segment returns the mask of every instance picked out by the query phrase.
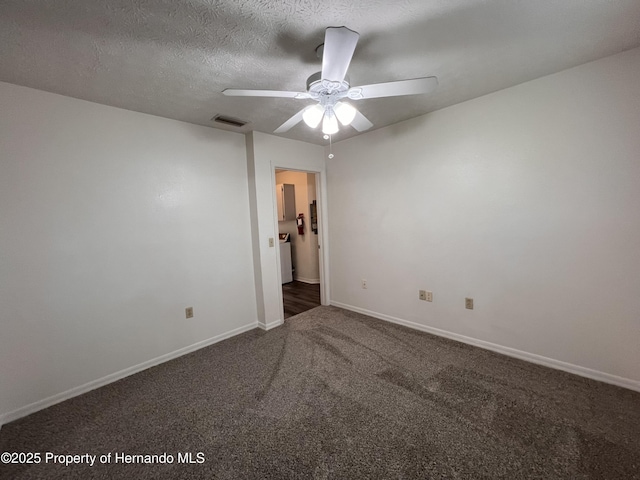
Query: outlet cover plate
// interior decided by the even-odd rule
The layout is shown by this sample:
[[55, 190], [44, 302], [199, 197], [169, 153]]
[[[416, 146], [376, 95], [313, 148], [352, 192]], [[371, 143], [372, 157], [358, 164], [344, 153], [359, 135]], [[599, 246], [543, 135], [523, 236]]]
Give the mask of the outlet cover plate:
[[419, 299], [425, 301], [432, 302], [433, 300], [433, 293], [430, 291], [423, 290], [419, 290]]

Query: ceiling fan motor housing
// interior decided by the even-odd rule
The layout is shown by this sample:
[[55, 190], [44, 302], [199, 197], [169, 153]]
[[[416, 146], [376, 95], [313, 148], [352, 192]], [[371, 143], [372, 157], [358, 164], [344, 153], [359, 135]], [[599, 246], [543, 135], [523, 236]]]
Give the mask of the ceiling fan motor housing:
[[322, 72], [317, 72], [307, 78], [307, 90], [311, 97], [319, 101], [324, 105], [332, 105], [340, 99], [346, 97], [350, 88], [350, 81], [347, 75], [344, 80], [340, 82], [326, 79], [322, 80]]
[[333, 86], [333, 90], [347, 91], [350, 87], [350, 81], [349, 77], [345, 75], [345, 79], [341, 82], [326, 80], [323, 83], [322, 76], [322, 72], [317, 72], [308, 77], [306, 84], [307, 86], [307, 91], [315, 93], [320, 93], [327, 88], [328, 84], [329, 85]]

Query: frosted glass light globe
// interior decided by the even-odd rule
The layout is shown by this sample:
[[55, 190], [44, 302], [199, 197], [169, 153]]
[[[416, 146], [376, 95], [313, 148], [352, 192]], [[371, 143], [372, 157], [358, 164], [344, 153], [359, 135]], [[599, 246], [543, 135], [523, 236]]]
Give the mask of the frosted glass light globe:
[[322, 133], [330, 135], [337, 133], [339, 131], [338, 122], [337, 118], [333, 112], [328, 110], [325, 115], [323, 120]]
[[338, 119], [342, 125], [347, 126], [352, 122], [355, 117], [356, 113], [356, 109], [351, 105], [347, 103], [338, 102], [334, 108], [335, 114]]
[[324, 108], [320, 104], [316, 104], [307, 108], [303, 113], [302, 117], [304, 121], [308, 126], [312, 128], [316, 128], [319, 124], [323, 117], [324, 113]]

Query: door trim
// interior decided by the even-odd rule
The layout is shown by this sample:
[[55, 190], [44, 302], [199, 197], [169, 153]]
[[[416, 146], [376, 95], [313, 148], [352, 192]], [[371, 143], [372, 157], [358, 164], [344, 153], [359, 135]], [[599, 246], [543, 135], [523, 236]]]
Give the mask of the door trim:
[[[321, 305], [330, 305], [329, 262], [328, 247], [327, 210], [326, 177], [326, 173], [325, 169], [301, 168], [298, 166], [290, 166], [283, 162], [276, 163], [272, 162], [271, 167], [273, 204], [275, 205], [277, 200], [276, 183], [276, 170], [284, 170], [305, 173], [310, 173], [315, 174], [318, 223], [319, 266], [320, 288], [320, 297]], [[280, 286], [282, 285], [282, 277], [280, 267], [280, 252], [278, 247], [276, 250], [277, 272], [277, 281]], [[278, 225], [278, 218], [277, 211], [274, 211], [273, 217], [274, 229], [276, 236], [279, 230]], [[284, 321], [284, 309], [282, 293], [279, 297], [279, 306], [281, 314], [281, 320]]]

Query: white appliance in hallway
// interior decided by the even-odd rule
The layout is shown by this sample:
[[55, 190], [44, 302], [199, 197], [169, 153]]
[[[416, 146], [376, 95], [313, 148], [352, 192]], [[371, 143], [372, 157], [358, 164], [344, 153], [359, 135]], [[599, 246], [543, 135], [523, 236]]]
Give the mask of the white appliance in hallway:
[[292, 265], [291, 246], [290, 237], [288, 233], [279, 233], [280, 251], [280, 256], [282, 284], [293, 282], [293, 270]]

